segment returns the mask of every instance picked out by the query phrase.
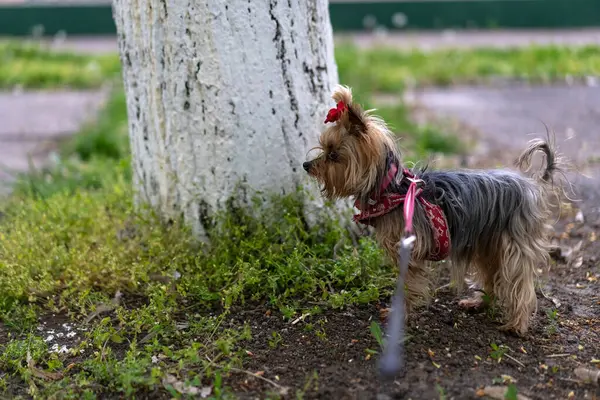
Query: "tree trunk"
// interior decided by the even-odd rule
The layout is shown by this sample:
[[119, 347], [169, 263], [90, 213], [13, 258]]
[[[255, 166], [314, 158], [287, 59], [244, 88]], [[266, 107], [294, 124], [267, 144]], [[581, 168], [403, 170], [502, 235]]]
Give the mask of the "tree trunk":
[[308, 181], [301, 166], [310, 148], [316, 145], [328, 109], [333, 106], [329, 95], [338, 79], [327, 0], [168, 0], [114, 0], [113, 9], [117, 30], [127, 101], [135, 188], [165, 218], [176, 218], [182, 215], [200, 237], [204, 237], [206, 225], [216, 211], [223, 210], [229, 198], [242, 197], [237, 184], [241, 183], [258, 192], [289, 194]]

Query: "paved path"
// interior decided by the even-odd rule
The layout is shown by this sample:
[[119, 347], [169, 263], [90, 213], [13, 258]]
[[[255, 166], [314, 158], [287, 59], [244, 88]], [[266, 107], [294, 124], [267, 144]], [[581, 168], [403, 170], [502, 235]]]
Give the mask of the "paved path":
[[0, 187], [0, 192], [7, 191], [7, 184], [14, 179], [16, 173], [26, 172], [29, 168], [30, 158], [36, 168], [43, 165], [48, 153], [59, 139], [69, 136], [78, 131], [83, 123], [94, 116], [106, 97], [105, 93], [96, 91], [88, 92], [46, 92], [0, 93], [0, 160], [0, 183], [5, 182]]
[[592, 44], [600, 44], [600, 29], [558, 30], [481, 30], [456, 31], [448, 30], [437, 32], [399, 33], [381, 32], [377, 34], [351, 34], [337, 35], [337, 39], [349, 39], [362, 48], [377, 45], [383, 45], [404, 48], [418, 48], [424, 50], [452, 47], [459, 48], [490, 47], [504, 48], [509, 47], [520, 47], [533, 44], [538, 45], [547, 45], [554, 44], [578, 46]]

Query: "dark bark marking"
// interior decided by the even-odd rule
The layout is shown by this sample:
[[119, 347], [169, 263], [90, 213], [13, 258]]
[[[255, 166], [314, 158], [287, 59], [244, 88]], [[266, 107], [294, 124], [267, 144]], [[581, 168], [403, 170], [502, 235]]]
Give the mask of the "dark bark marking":
[[163, 6], [163, 9], [165, 17], [168, 17], [168, 11], [167, 7], [166, 0], [160, 0]]
[[213, 224], [212, 220], [210, 216], [211, 215], [211, 211], [210, 207], [207, 202], [203, 200], [198, 200], [198, 217], [200, 225], [203, 227], [204, 231], [208, 233], [211, 227], [212, 229]]
[[155, 176], [153, 175], [151, 175], [150, 180], [150, 186], [153, 193], [157, 193], [159, 192], [158, 187], [159, 186]]
[[277, 18], [275, 17], [274, 10], [277, 5], [277, 0], [270, 0], [269, 13], [271, 18], [275, 24], [275, 35], [272, 41], [276, 44], [277, 52], [276, 58], [280, 63], [285, 86], [290, 100], [290, 106], [295, 115], [294, 125], [296, 129], [298, 128], [299, 118], [299, 111], [298, 102], [293, 90], [291, 74], [288, 68], [286, 57], [287, 51], [285, 44], [285, 41], [282, 36], [282, 28]]

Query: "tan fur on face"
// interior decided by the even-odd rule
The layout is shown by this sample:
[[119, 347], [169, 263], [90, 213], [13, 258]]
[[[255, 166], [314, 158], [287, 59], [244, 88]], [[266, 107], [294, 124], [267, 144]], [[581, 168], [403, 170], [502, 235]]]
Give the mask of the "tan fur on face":
[[342, 113], [341, 118], [330, 126], [321, 134], [318, 148], [322, 153], [312, 161], [312, 167], [309, 173], [321, 183], [323, 195], [330, 199], [335, 199], [353, 196], [364, 197], [376, 186], [383, 169], [388, 151], [395, 151], [395, 146], [391, 133], [382, 121], [352, 102], [352, 94], [350, 89], [340, 85], [331, 96], [335, 102], [343, 101], [348, 106], [348, 110]]

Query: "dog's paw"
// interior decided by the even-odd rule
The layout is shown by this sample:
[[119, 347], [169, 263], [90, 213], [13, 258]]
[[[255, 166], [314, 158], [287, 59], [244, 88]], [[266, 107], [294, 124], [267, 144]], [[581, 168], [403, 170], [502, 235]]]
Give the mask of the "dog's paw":
[[486, 304], [484, 300], [480, 297], [474, 297], [465, 299], [459, 301], [458, 305], [463, 309], [477, 311], [482, 309], [486, 307]]
[[510, 336], [512, 336], [518, 338], [525, 338], [527, 333], [527, 329], [524, 328], [518, 329], [511, 325], [506, 324], [499, 327], [498, 326], [498, 330]]

